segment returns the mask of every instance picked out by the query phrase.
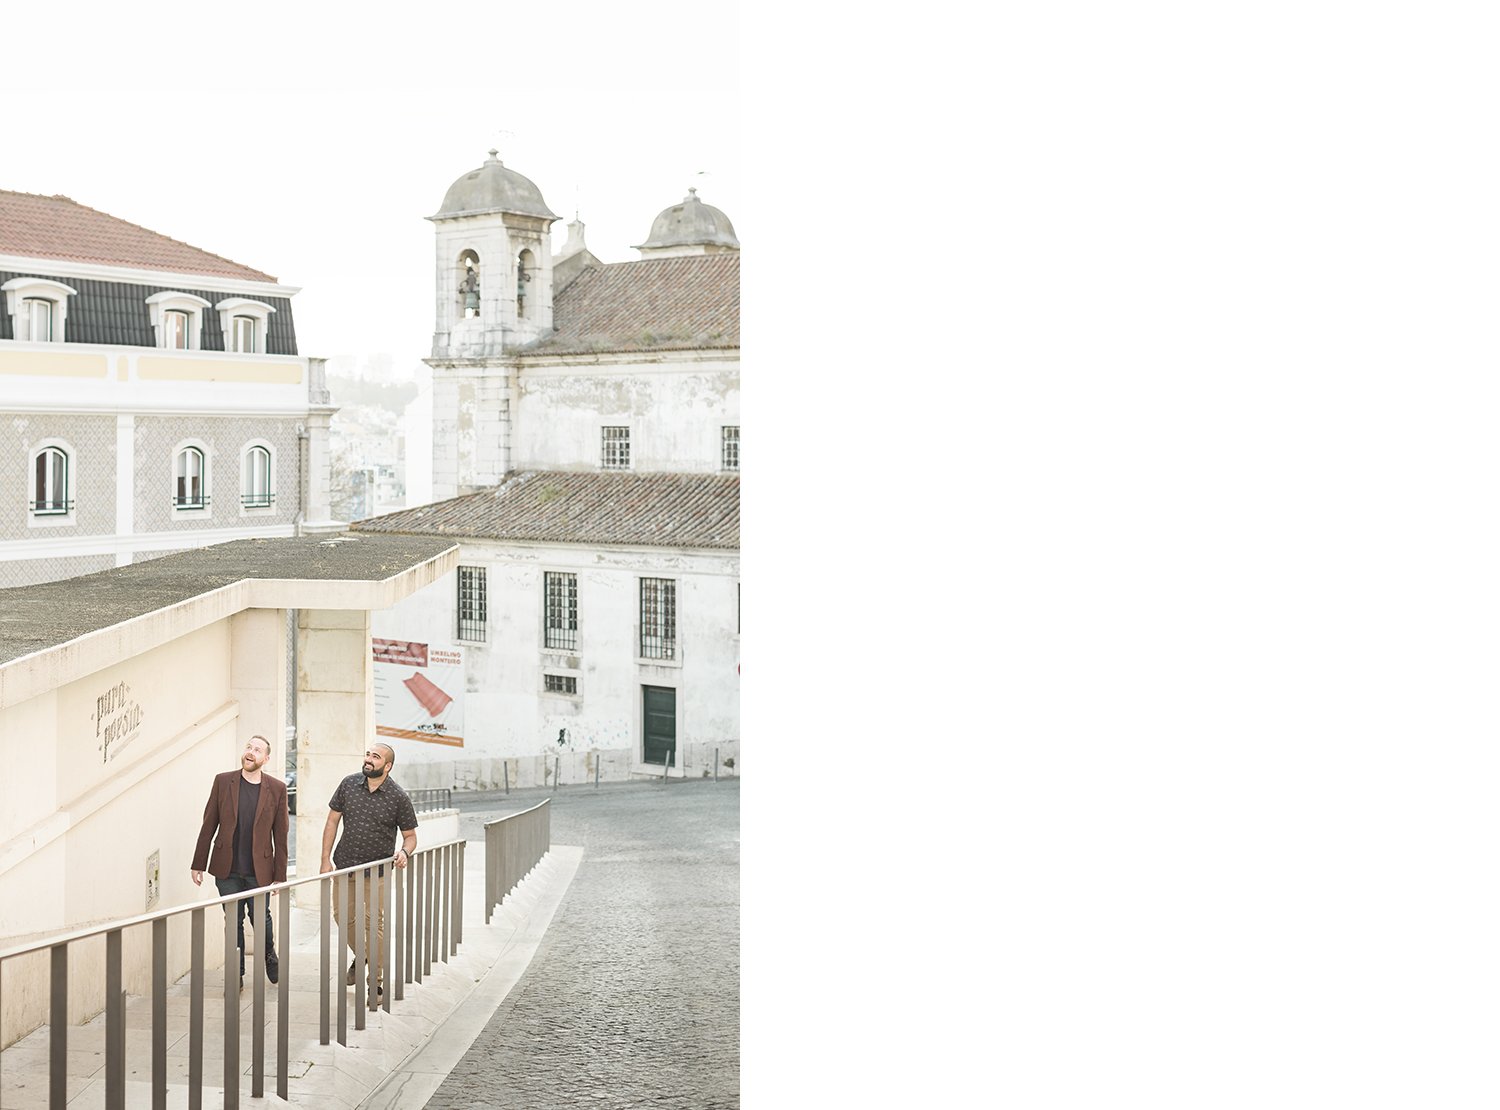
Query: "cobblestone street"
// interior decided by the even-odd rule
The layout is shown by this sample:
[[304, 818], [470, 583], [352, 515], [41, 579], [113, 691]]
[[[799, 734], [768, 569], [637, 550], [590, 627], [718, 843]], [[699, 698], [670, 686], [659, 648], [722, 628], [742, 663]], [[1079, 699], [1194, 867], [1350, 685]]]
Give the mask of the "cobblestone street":
[[483, 822], [552, 797], [552, 843], [583, 847], [583, 860], [532, 963], [427, 1106], [436, 1110], [557, 1110], [574, 1106], [679, 1108], [686, 1110], [739, 1107], [739, 782], [690, 780], [671, 784], [639, 783], [493, 794], [459, 796], [464, 837], [481, 840]]

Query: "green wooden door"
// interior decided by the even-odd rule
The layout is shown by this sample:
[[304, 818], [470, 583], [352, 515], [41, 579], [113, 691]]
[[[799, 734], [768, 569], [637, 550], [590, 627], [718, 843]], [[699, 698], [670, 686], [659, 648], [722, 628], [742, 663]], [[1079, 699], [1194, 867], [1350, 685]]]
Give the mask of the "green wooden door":
[[[643, 686], [643, 708], [644, 762], [659, 764], [666, 763], [675, 752], [676, 732], [676, 689], [650, 686]], [[672, 762], [676, 765], [675, 757]]]

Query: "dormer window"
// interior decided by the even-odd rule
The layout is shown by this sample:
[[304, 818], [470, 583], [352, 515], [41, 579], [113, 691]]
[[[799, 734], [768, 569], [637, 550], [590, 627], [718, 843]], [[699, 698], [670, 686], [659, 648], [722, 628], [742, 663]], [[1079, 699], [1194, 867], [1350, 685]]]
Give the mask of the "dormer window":
[[230, 350], [235, 352], [248, 353], [254, 353], [257, 348], [257, 340], [256, 335], [257, 321], [253, 317], [242, 315], [235, 315], [231, 321], [231, 329]]
[[23, 301], [24, 310], [28, 323], [29, 337], [32, 342], [51, 342], [53, 333], [52, 321], [55, 305], [53, 301], [41, 298], [28, 298]]
[[163, 346], [168, 349], [185, 350], [189, 348], [189, 330], [191, 318], [189, 313], [178, 310], [171, 310], [164, 313], [164, 325]]
[[243, 298], [229, 298], [219, 302], [214, 306], [220, 315], [221, 329], [225, 337], [226, 350], [239, 353], [256, 354], [266, 354], [270, 315], [277, 311], [266, 303]]
[[52, 279], [22, 277], [11, 279], [0, 286], [5, 294], [5, 309], [12, 321], [12, 334], [17, 341], [39, 343], [64, 341], [68, 297], [78, 295], [76, 290]]
[[146, 298], [158, 347], [171, 350], [197, 350], [201, 348], [202, 312], [210, 305], [206, 299], [185, 292], [168, 290], [156, 293]]

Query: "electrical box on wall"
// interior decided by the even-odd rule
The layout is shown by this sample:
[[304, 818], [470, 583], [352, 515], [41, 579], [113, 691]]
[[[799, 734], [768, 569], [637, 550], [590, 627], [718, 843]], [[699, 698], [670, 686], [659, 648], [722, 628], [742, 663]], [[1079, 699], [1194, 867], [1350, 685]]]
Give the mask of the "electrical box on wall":
[[146, 860], [146, 895], [145, 910], [149, 911], [156, 907], [160, 899], [160, 851], [156, 850]]

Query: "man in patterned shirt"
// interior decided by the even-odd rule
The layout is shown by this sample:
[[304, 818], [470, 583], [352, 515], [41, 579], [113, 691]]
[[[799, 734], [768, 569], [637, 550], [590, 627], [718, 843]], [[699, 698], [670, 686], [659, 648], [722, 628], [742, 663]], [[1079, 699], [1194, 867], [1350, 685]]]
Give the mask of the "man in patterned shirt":
[[[362, 772], [343, 778], [329, 801], [329, 812], [323, 836], [321, 873], [365, 863], [380, 862], [370, 883], [363, 922], [355, 922], [355, 881], [364, 882], [360, 872], [349, 876], [346, 899], [334, 900], [335, 919], [350, 922], [347, 945], [353, 953], [356, 941], [355, 927], [369, 930], [372, 905], [379, 907], [371, 950], [367, 954], [371, 977], [370, 1008], [375, 1009], [383, 989], [381, 959], [385, 931], [383, 887], [386, 860], [398, 868], [405, 868], [416, 845], [417, 821], [411, 801], [403, 789], [388, 775], [396, 756], [391, 746], [376, 742], [365, 754]], [[352, 961], [345, 980], [349, 986], [355, 983], [356, 964]], [[335, 849], [334, 842], [341, 819], [345, 827]], [[403, 840], [401, 847], [394, 848], [398, 830]]]

